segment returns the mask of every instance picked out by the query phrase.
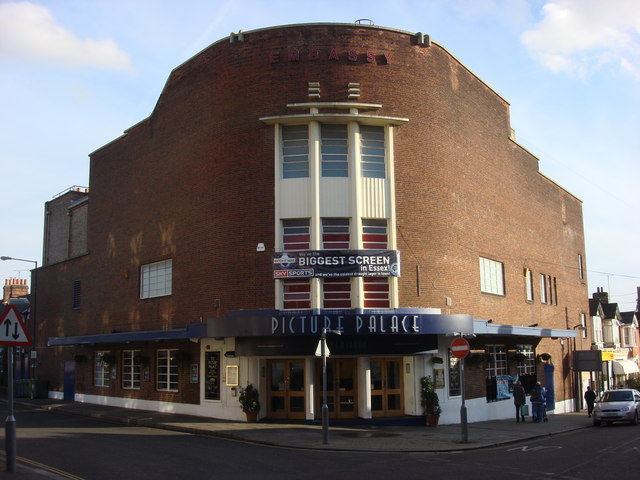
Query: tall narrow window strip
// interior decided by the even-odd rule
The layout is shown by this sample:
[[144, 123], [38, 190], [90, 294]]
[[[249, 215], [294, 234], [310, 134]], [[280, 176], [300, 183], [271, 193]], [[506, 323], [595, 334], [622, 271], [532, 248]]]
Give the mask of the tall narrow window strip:
[[369, 249], [386, 250], [388, 247], [388, 238], [387, 219], [363, 219], [362, 222], [363, 236], [362, 241], [364, 249]]
[[349, 172], [348, 165], [348, 138], [346, 125], [323, 124], [321, 127], [321, 169], [323, 177], [348, 177]]
[[351, 282], [350, 278], [328, 278], [323, 280], [323, 308], [330, 309], [346, 309], [351, 308]]
[[282, 242], [284, 251], [293, 251], [306, 250], [310, 249], [310, 234], [309, 219], [291, 219], [291, 220], [282, 220], [283, 237]]
[[148, 298], [171, 295], [172, 291], [172, 260], [167, 260], [141, 266], [141, 275], [140, 298]]
[[578, 269], [579, 279], [584, 279], [584, 273], [583, 258], [581, 254], [578, 254]]
[[308, 309], [311, 307], [310, 294], [310, 283], [309, 279], [288, 279], [283, 281], [283, 305], [284, 309]]
[[284, 126], [282, 130], [282, 172], [283, 178], [309, 178], [309, 156], [308, 125], [297, 125], [295, 126]]
[[533, 301], [533, 274], [531, 270], [527, 269], [525, 269], [525, 282], [526, 296], [526, 300], [530, 302]]
[[334, 250], [342, 250], [349, 249], [350, 245], [350, 241], [349, 218], [322, 218], [322, 237], [323, 249]]
[[480, 266], [480, 280], [481, 292], [499, 295], [504, 295], [504, 269], [502, 263], [481, 256], [479, 260]]
[[385, 136], [383, 127], [369, 126], [362, 125], [360, 128], [361, 146], [361, 162], [362, 176], [370, 178], [385, 178], [386, 174], [385, 157]]
[[547, 303], [547, 292], [546, 281], [546, 277], [544, 274], [540, 274], [540, 300], [543, 304]]
[[371, 278], [364, 278], [363, 284], [364, 288], [364, 308], [390, 308], [389, 283], [388, 278], [380, 278], [375, 277]]

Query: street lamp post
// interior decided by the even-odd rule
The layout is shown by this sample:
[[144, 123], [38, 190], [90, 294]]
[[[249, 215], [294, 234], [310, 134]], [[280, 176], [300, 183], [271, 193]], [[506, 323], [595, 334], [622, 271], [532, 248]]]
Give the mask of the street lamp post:
[[321, 340], [321, 353], [323, 365], [323, 391], [322, 420], [323, 444], [328, 444], [329, 416], [327, 398], [327, 362], [328, 350], [326, 344], [326, 334], [331, 333], [341, 335], [341, 330], [331, 330], [325, 327], [322, 329]]
[[37, 286], [38, 264], [37, 260], [31, 260], [18, 258], [7, 256], [0, 256], [0, 260], [5, 261], [18, 261], [32, 263], [35, 265], [33, 280], [31, 287], [33, 304], [30, 305], [31, 327], [31, 335], [33, 343], [31, 347], [30, 362], [30, 368], [31, 378], [35, 379], [36, 377], [37, 354], [36, 345], [36, 304]]

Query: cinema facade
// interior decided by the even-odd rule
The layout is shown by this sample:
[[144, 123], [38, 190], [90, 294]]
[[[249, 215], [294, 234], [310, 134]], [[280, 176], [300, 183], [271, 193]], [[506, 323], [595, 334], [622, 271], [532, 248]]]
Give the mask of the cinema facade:
[[[423, 34], [360, 24], [303, 24], [236, 33], [217, 42], [172, 71], [151, 115], [90, 155], [90, 190], [73, 189], [46, 203], [44, 259], [37, 281], [37, 373], [49, 382], [50, 397], [238, 420], [245, 418], [238, 401], [240, 388], [252, 383], [260, 392], [260, 418], [318, 421], [321, 413], [323, 374], [320, 339], [327, 338], [327, 394], [330, 417], [344, 419], [421, 418], [420, 380], [427, 375], [434, 380], [443, 410], [440, 423], [457, 423], [463, 387], [470, 421], [513, 416], [509, 385], [518, 378], [528, 387], [540, 379], [550, 391], [550, 411], [571, 411], [578, 394], [570, 366], [576, 336], [588, 310], [581, 201], [538, 171], [538, 159], [517, 143], [509, 119], [509, 104], [440, 45]], [[465, 360], [465, 385], [460, 382], [461, 363], [449, 350], [455, 336], [468, 338], [472, 352]]]

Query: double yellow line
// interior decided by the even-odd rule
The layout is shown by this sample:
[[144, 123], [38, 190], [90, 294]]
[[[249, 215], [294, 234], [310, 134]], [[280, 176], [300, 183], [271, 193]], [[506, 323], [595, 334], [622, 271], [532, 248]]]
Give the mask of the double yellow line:
[[28, 459], [21, 457], [16, 457], [16, 460], [22, 463], [27, 464], [33, 467], [53, 473], [68, 479], [77, 480], [85, 480], [84, 478], [72, 474], [44, 464]]

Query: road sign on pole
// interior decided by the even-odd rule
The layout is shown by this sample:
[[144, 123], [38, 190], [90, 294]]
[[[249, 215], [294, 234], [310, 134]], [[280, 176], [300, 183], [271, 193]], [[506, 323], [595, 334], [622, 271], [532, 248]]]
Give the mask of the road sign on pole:
[[14, 304], [6, 308], [0, 320], [0, 345], [15, 346], [28, 346], [32, 344], [32, 339], [22, 318]]
[[469, 354], [470, 348], [469, 342], [465, 338], [461, 337], [457, 337], [452, 341], [451, 346], [451, 352], [454, 357], [461, 359], [465, 358]]

